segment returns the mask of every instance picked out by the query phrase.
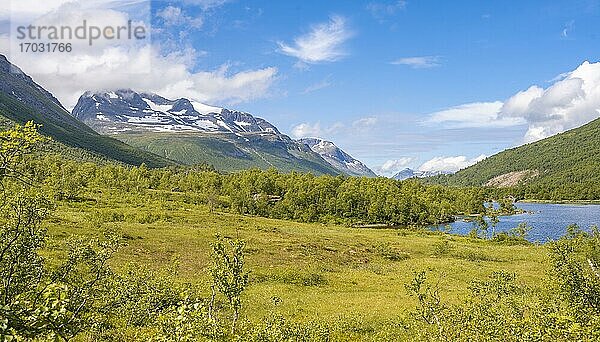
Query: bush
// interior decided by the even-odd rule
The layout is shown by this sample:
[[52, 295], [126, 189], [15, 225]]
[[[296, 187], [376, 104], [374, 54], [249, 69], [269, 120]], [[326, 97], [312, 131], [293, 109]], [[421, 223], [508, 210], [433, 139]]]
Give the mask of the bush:
[[264, 342], [295, 341], [302, 341], [327, 342], [331, 341], [331, 334], [330, 327], [326, 324], [320, 322], [296, 323], [289, 322], [283, 316], [277, 315], [276, 316], [267, 318], [256, 324], [247, 324], [242, 330], [239, 341], [259, 341]]
[[433, 245], [433, 254], [438, 257], [447, 255], [448, 254], [453, 250], [453, 247], [448, 239], [443, 239]]
[[288, 269], [281, 272], [277, 272], [269, 274], [254, 274], [253, 280], [257, 282], [265, 282], [272, 281], [279, 282], [285, 284], [300, 286], [319, 286], [326, 285], [327, 281], [326, 277], [322, 274], [317, 272], [306, 272], [291, 270]]
[[399, 261], [406, 260], [410, 258], [410, 254], [403, 252], [399, 251], [388, 244], [380, 244], [375, 247], [376, 252], [381, 256], [386, 259], [392, 261]]

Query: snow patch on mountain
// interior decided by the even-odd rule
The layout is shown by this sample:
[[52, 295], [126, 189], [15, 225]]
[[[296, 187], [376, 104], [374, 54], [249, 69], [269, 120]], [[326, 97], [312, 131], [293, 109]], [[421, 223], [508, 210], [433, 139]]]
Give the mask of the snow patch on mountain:
[[338, 147], [332, 142], [315, 138], [305, 138], [298, 140], [305, 144], [318, 154], [336, 169], [348, 175], [359, 176], [376, 177], [376, 174], [360, 161], [354, 158]]
[[[156, 112], [161, 112], [165, 113], [171, 110], [172, 110], [173, 106], [171, 105], [162, 105], [154, 103], [152, 100], [143, 98], [145, 99], [142, 99], [147, 103], [151, 110], [155, 111]], [[179, 113], [186, 112], [186, 110], [181, 110], [183, 111], [177, 112]], [[175, 113], [170, 113], [173, 114]]]
[[248, 113], [212, 106], [183, 98], [175, 100], [167, 99], [153, 93], [140, 93], [127, 89], [99, 92], [86, 92], [79, 100], [72, 113], [73, 116], [87, 124], [98, 132], [107, 134], [128, 131], [172, 132], [185, 131], [191, 131], [209, 133], [232, 133], [237, 135], [241, 133], [254, 133], [281, 134], [276, 128], [265, 120], [253, 116]]
[[191, 101], [192, 104], [194, 108], [197, 112], [202, 114], [217, 113], [221, 113], [221, 112], [223, 108], [208, 105], [195, 101]]

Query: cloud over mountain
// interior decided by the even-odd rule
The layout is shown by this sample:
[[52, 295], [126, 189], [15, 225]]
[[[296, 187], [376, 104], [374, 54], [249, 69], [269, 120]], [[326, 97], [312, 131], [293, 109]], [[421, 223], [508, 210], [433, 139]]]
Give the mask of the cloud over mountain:
[[[237, 103], [267, 96], [278, 75], [278, 68], [271, 66], [263, 66], [256, 68], [242, 68], [234, 63], [227, 62], [211, 69], [201, 69], [197, 67], [198, 59], [210, 52], [198, 51], [190, 46], [168, 53], [161, 49], [161, 41], [153, 42], [148, 39], [143, 41], [114, 43], [107, 40], [100, 40], [91, 48], [80, 48], [74, 45], [72, 52], [68, 54], [53, 53], [45, 54], [42, 60], [35, 54], [16, 53], [9, 55], [15, 64], [27, 66], [26, 71], [42, 85], [51, 91], [69, 108], [74, 106], [79, 96], [86, 90], [94, 91], [107, 89], [128, 88], [160, 93], [170, 97], [185, 97], [207, 103]], [[80, 25], [84, 19], [90, 25], [119, 27], [127, 25], [130, 19], [149, 27], [149, 18], [144, 17], [144, 9], [138, 6], [148, 6], [146, 1], [128, 0], [117, 2], [75, 0], [70, 2], [56, 0], [41, 5], [34, 10], [19, 4], [15, 10], [28, 13], [23, 18], [35, 18], [33, 22], [57, 24], [63, 23], [71, 26]], [[165, 26], [178, 25], [201, 25], [201, 18], [192, 17], [169, 5], [156, 14]], [[221, 5], [226, 1], [191, 1], [188, 2], [206, 9]], [[11, 51], [9, 37], [0, 35], [0, 51]], [[152, 27], [154, 31], [166, 28]]]
[[600, 62], [592, 63], [586, 61], [564, 77], [545, 89], [538, 86], [533, 86], [526, 90], [516, 94], [506, 101], [500, 112], [500, 118], [522, 118], [526, 120], [529, 127], [524, 139], [527, 142], [535, 141], [584, 124], [600, 116]]
[[455, 172], [465, 168], [474, 164], [486, 158], [486, 155], [481, 155], [475, 158], [469, 159], [465, 156], [441, 157], [436, 157], [422, 164], [417, 170], [424, 171], [444, 171]]

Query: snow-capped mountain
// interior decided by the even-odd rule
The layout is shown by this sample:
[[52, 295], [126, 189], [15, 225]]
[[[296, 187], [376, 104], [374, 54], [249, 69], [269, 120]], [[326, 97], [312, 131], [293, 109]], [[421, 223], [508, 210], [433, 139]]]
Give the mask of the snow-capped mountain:
[[280, 134], [276, 127], [266, 121], [244, 112], [215, 107], [185, 99], [170, 100], [155, 94], [147, 93], [140, 93], [127, 89], [114, 91], [100, 92], [87, 92], [81, 96], [71, 115], [87, 124], [95, 130], [101, 133], [138, 132], [177, 132], [232, 133], [236, 134], [247, 133], [259, 133]]
[[328, 142], [315, 142], [315, 148], [308, 147], [304, 142], [294, 140], [279, 131], [276, 127], [265, 120], [245, 112], [207, 105], [183, 98], [172, 100], [150, 93], [140, 93], [127, 89], [113, 91], [87, 92], [82, 95], [72, 112], [73, 116], [102, 134], [110, 134], [131, 145], [185, 164], [208, 162], [221, 171], [235, 171], [253, 167], [266, 168], [273, 167], [287, 171], [295, 170], [303, 172], [375, 176], [366, 166]]
[[343, 173], [354, 176], [359, 176], [376, 177], [376, 174], [365, 165], [348, 154], [335, 145], [334, 143], [320, 139], [314, 138], [304, 138], [299, 140], [301, 142], [309, 146], [312, 150], [320, 155], [331, 165]]
[[424, 171], [414, 170], [409, 168], [405, 168], [394, 175], [392, 178], [398, 180], [403, 180], [413, 178], [423, 178], [435, 176], [443, 174], [452, 174], [452, 172], [448, 171]]

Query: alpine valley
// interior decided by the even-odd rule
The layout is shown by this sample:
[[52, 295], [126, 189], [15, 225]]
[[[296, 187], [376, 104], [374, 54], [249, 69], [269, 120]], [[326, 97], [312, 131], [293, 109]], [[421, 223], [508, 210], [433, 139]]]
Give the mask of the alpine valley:
[[367, 1], [94, 0], [4, 1], [0, 8], [0, 54], [0, 76], [0, 341], [75, 342], [269, 342], [600, 341], [600, 64], [596, 50], [600, 0], [529, 1], [516, 2], [371, 0]]

